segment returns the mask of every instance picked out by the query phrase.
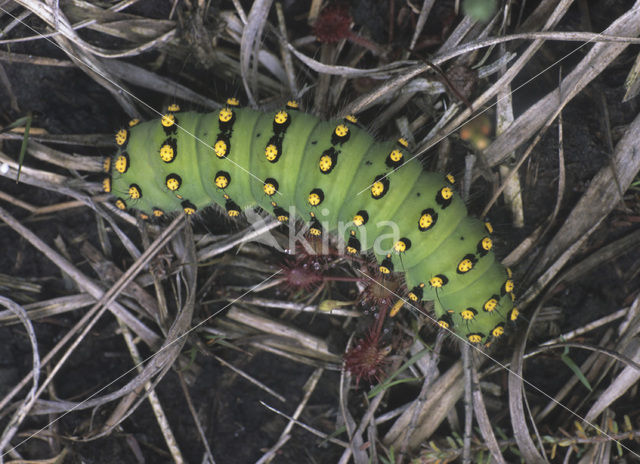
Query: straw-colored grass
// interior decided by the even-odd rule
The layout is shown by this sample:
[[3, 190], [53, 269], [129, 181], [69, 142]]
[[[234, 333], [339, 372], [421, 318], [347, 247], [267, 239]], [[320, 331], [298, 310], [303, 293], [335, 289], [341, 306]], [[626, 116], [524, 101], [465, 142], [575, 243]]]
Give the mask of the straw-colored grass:
[[[636, 55], [640, 32], [640, 2], [548, 0], [504, 3], [487, 24], [454, 13], [455, 1], [383, 2], [382, 30], [371, 30], [377, 22], [360, 13], [349, 38], [333, 43], [316, 42], [312, 26], [325, 5], [316, 0], [304, 3], [244, 2], [126, 2], [114, 3], [19, 0], [1, 5], [0, 87], [4, 90], [0, 201], [6, 274], [0, 275], [0, 329], [9, 351], [32, 350], [28, 358], [0, 360], [1, 367], [15, 373], [0, 383], [0, 461], [83, 459], [86, 440], [105, 461], [116, 462], [114, 444], [130, 452], [130, 462], [355, 462], [582, 462], [640, 461], [638, 395], [640, 372], [640, 230], [640, 161]], [[53, 70], [80, 71], [45, 99], [73, 115], [75, 102], [60, 97], [70, 85], [97, 89], [114, 107], [95, 118], [157, 117], [168, 102], [203, 111], [215, 111], [231, 90], [255, 108], [275, 108], [293, 97], [302, 101], [306, 110], [323, 117], [354, 113], [381, 138], [405, 136], [429, 169], [459, 171], [464, 196], [477, 215], [514, 219], [497, 221], [498, 250], [517, 277], [521, 321], [507, 342], [487, 351], [464, 345], [435, 329], [427, 307], [403, 311], [388, 324], [393, 350], [384, 364], [386, 380], [367, 397], [367, 383], [342, 370], [342, 354], [366, 335], [367, 315], [353, 303], [367, 281], [342, 258], [331, 258], [338, 279], [326, 279], [318, 291], [288, 293], [277, 244], [285, 234], [271, 218], [230, 222], [210, 213], [191, 221], [182, 215], [162, 224], [144, 224], [116, 208], [100, 189], [101, 156], [111, 151], [111, 134], [81, 134], [72, 117], [54, 134], [38, 118], [11, 128], [10, 123], [31, 110], [29, 96], [42, 82], [13, 80], [17, 68], [44, 79]], [[472, 146], [459, 138], [460, 127], [483, 115], [495, 126], [485, 146]], [[120, 376], [114, 376], [91, 337], [117, 339]], [[88, 357], [91, 375], [75, 368], [78, 357]], [[202, 388], [202, 382], [213, 381], [205, 369], [216, 369], [215, 387]], [[22, 140], [28, 140], [24, 163], [18, 162]], [[467, 69], [460, 81], [450, 70]], [[100, 379], [89, 387], [83, 376]]]

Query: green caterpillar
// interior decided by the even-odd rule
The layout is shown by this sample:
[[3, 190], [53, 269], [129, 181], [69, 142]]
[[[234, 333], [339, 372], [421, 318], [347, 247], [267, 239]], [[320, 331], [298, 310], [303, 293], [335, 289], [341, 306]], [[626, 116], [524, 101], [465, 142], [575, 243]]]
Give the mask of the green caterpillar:
[[[346, 254], [357, 254], [373, 248], [381, 273], [404, 272], [408, 299], [414, 302], [433, 299], [439, 326], [451, 329], [472, 343], [488, 343], [503, 335], [506, 323], [517, 319], [511, 273], [497, 261], [492, 250], [491, 226], [467, 215], [465, 204], [453, 191], [454, 178], [409, 167], [392, 172], [403, 165], [409, 157], [406, 140], [378, 143], [349, 116], [339, 121], [325, 121], [300, 111], [296, 102], [289, 102], [283, 110], [267, 113], [240, 107], [233, 97], [218, 113], [180, 112], [176, 104], [159, 120], [140, 123], [135, 120], [116, 134], [117, 153], [105, 161], [104, 190], [117, 196], [116, 206], [121, 209], [132, 207], [141, 211], [144, 218], [182, 210], [189, 215], [214, 203], [223, 206], [230, 217], [238, 216], [244, 209], [258, 206], [271, 213], [282, 223], [299, 217], [309, 223], [309, 233], [318, 236], [331, 231], [343, 238]], [[381, 226], [395, 225], [396, 234], [381, 234]]]

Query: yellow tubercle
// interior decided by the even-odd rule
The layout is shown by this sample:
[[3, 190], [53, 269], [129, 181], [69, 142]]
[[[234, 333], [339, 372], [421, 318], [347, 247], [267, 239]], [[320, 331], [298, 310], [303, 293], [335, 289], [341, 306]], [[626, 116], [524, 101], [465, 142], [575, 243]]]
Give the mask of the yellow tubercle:
[[179, 189], [181, 184], [179, 179], [176, 177], [168, 177], [166, 180], [166, 185], [169, 190], [174, 191], [178, 190]]
[[322, 155], [319, 162], [319, 167], [322, 172], [327, 172], [332, 169], [331, 168], [333, 164], [333, 161], [330, 155]]
[[498, 303], [497, 299], [493, 298], [491, 298], [484, 304], [483, 309], [488, 312], [491, 312], [495, 310], [498, 304]]
[[342, 124], [337, 125], [334, 132], [336, 136], [340, 138], [344, 137], [349, 133], [349, 129], [346, 125]]
[[483, 337], [479, 334], [469, 334], [467, 337], [469, 341], [470, 342], [476, 344], [481, 342]]
[[225, 175], [218, 175], [215, 179], [214, 181], [216, 186], [221, 189], [225, 189], [228, 186], [229, 182], [228, 177]]
[[384, 185], [382, 181], [377, 181], [372, 184], [371, 188], [371, 192], [374, 197], [380, 197], [384, 192]]
[[470, 271], [473, 267], [473, 262], [471, 259], [465, 258], [458, 265], [458, 271], [461, 273], [465, 273]]
[[270, 196], [274, 195], [277, 191], [277, 190], [274, 184], [270, 183], [265, 183], [263, 187], [263, 190], [266, 195]]
[[274, 122], [279, 125], [286, 123], [289, 118], [288, 112], [280, 110], [282, 111], [278, 111], [274, 117]]
[[443, 187], [440, 192], [443, 199], [448, 200], [453, 196], [453, 193], [452, 189], [448, 187]]
[[128, 156], [124, 155], [119, 155], [116, 160], [114, 166], [117, 172], [122, 173], [126, 172], [129, 166]]
[[278, 150], [276, 146], [273, 144], [269, 144], [265, 149], [265, 156], [268, 161], [273, 161], [277, 158], [278, 154]]
[[432, 226], [433, 222], [433, 218], [431, 214], [425, 213], [426, 214], [422, 214], [419, 220], [419, 226], [421, 230], [425, 230]]
[[227, 143], [223, 140], [219, 140], [215, 143], [214, 147], [214, 151], [217, 157], [220, 158], [224, 158], [227, 154]]
[[129, 187], [129, 188], [128, 192], [131, 199], [137, 199], [141, 198], [142, 194], [141, 190], [140, 189], [137, 185], [133, 184]]
[[167, 144], [163, 144], [160, 149], [159, 153], [160, 157], [163, 162], [168, 163], [173, 161], [175, 157], [175, 153], [173, 148], [171, 145]]
[[312, 206], [318, 206], [321, 202], [322, 201], [320, 195], [317, 193], [312, 192], [311, 194], [310, 192], [308, 199], [308, 203]]
[[403, 156], [403, 154], [401, 150], [395, 149], [391, 151], [389, 155], [390, 159], [394, 162], [398, 162], [402, 160]]
[[168, 128], [174, 125], [175, 123], [175, 116], [172, 114], [164, 114], [161, 119], [161, 123], [163, 127]]
[[225, 123], [225, 122], [229, 122], [233, 117], [233, 112], [230, 108], [226, 107], [220, 110], [219, 115], [219, 121]]
[[406, 251], [407, 247], [406, 242], [402, 241], [404, 240], [400, 240], [394, 244], [394, 250], [397, 252], [402, 253]]
[[489, 221], [485, 221], [484, 223], [485, 229], [489, 232], [487, 233], [492, 234], [493, 232], [493, 228], [490, 222]]
[[466, 309], [468, 310], [463, 310], [460, 314], [463, 320], [472, 320], [475, 318], [476, 312], [471, 309]]
[[115, 138], [116, 143], [118, 146], [122, 146], [126, 143], [128, 136], [128, 130], [126, 129], [121, 129], [116, 133]]
[[514, 290], [514, 282], [510, 279], [509, 279], [505, 282], [504, 287], [506, 292], [508, 293], [512, 293]]
[[486, 237], [482, 239], [481, 245], [484, 250], [487, 251], [491, 250], [493, 245], [492, 242], [492, 240], [488, 237]]

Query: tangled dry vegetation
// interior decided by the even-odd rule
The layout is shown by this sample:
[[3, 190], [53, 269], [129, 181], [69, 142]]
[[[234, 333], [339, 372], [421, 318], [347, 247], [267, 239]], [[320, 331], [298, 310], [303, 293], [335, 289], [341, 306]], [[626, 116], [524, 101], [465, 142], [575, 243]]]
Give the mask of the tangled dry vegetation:
[[[496, 14], [483, 23], [456, 12], [456, 1], [354, 1], [347, 5], [306, 2], [183, 1], [53, 2], [21, 0], [1, 4], [0, 86], [3, 90], [0, 165], [3, 273], [0, 277], [0, 385], [1, 461], [30, 462], [420, 462], [639, 462], [640, 294], [640, 215], [638, 90], [640, 1], [586, 0], [500, 1]], [[326, 117], [354, 113], [381, 138], [406, 137], [426, 168], [457, 173], [471, 211], [493, 219], [502, 260], [514, 269], [522, 318], [506, 343], [481, 351], [436, 330], [427, 310], [405, 307], [394, 319], [383, 315], [396, 300], [374, 292], [339, 254], [304, 263], [287, 257], [273, 246], [288, 232], [255, 211], [233, 224], [212, 210], [193, 220], [181, 215], [162, 223], [146, 223], [116, 209], [100, 189], [101, 158], [113, 150], [111, 133], [128, 117], [154, 118], [170, 102], [201, 111], [215, 111], [229, 94], [259, 108], [272, 109], [294, 96], [311, 112]], [[345, 351], [349, 370], [342, 369]]]

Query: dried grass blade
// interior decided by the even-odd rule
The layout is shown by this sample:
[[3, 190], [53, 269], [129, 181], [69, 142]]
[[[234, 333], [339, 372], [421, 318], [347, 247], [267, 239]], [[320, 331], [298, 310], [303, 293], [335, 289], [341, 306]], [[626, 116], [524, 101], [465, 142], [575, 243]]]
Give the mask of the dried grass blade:
[[[627, 365], [614, 379], [606, 390], [600, 394], [585, 416], [586, 421], [591, 422], [595, 419], [617, 399], [627, 392], [629, 389], [634, 387], [640, 379], [640, 370], [637, 366], [631, 365]], [[636, 340], [632, 340], [627, 349], [627, 351], [634, 362], [640, 363], [640, 343]]]
[[268, 16], [273, 0], [257, 0], [252, 6], [242, 36], [240, 52], [241, 55], [240, 60], [242, 81], [248, 96], [249, 102], [252, 106], [256, 105], [258, 82], [257, 71], [261, 46], [262, 33], [267, 22]]
[[32, 365], [31, 376], [33, 380], [32, 386], [22, 402], [9, 421], [0, 437], [0, 462], [3, 462], [4, 451], [17, 432], [19, 427], [31, 409], [37, 397], [36, 392], [38, 388], [41, 364], [39, 355], [37, 338], [31, 322], [24, 308], [4, 296], [0, 296], [0, 304], [5, 307], [14, 314], [21, 322], [24, 327], [30, 341], [32, 350]]
[[523, 337], [513, 353], [511, 367], [508, 378], [509, 400], [509, 407], [514, 435], [520, 452], [525, 461], [529, 464], [548, 464], [548, 461], [540, 454], [533, 441], [530, 434], [524, 409], [524, 388], [522, 375], [524, 359], [523, 355], [527, 337]]
[[[547, 247], [534, 272], [535, 275], [547, 268], [549, 263], [579, 240], [583, 240], [595, 224], [599, 224], [622, 199], [621, 195], [629, 186], [640, 169], [640, 149], [636, 146], [640, 136], [640, 115], [638, 115], [628, 128], [625, 134], [616, 147], [610, 165], [603, 167], [593, 179], [587, 191], [582, 197], [554, 238]], [[638, 24], [640, 28], [640, 10], [639, 8]], [[618, 189], [617, 178], [622, 192]]]
[[[565, 102], [574, 98], [587, 84], [600, 75], [605, 68], [630, 44], [626, 43], [595, 43], [590, 51], [570, 73], [563, 80], [559, 88], [551, 92], [534, 104], [524, 113], [500, 136], [485, 150], [486, 162], [491, 166], [498, 164], [515, 146], [519, 146], [541, 128], [550, 115]], [[618, 36], [630, 36], [634, 37], [640, 34], [640, 1], [632, 8], [613, 22], [602, 34]]]

